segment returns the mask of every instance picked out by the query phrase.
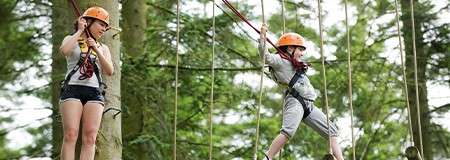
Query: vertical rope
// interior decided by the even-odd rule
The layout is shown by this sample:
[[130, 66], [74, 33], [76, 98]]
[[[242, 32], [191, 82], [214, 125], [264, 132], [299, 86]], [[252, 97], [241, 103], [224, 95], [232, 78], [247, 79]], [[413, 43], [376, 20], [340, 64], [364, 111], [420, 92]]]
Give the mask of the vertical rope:
[[396, 19], [396, 23], [398, 35], [399, 47], [400, 56], [401, 60], [402, 74], [404, 89], [404, 94], [406, 101], [407, 110], [408, 114], [409, 135], [410, 136], [409, 138], [411, 145], [412, 146], [414, 142], [412, 127], [411, 120], [411, 114], [409, 102], [408, 91], [407, 83], [406, 78], [406, 71], [405, 73], [406, 68], [404, 62], [403, 52], [403, 48], [401, 36], [400, 25], [399, 13], [398, 8], [398, 2], [399, 1], [395, 0], [395, 5]]
[[[257, 117], [256, 118], [257, 123], [256, 130], [256, 137], [254, 151], [254, 160], [257, 160], [257, 156], [259, 139], [259, 135], [260, 117], [260, 108], [262, 104], [263, 88], [263, 80], [264, 72], [265, 58], [263, 57], [261, 61], [262, 61], [261, 68], [260, 80], [259, 87], [259, 99], [256, 114]], [[265, 19], [264, 4], [263, 0], [261, 0], [262, 16], [262, 20], [263, 24], [265, 23]], [[264, 40], [264, 47], [266, 47], [266, 43]]]
[[299, 14], [298, 16], [299, 12], [298, 14], [299, 10], [298, 7], [299, 9], [298, 5], [299, 6], [298, 4], [294, 4], [295, 6], [295, 29], [297, 32], [299, 25], [298, 23], [299, 19]]
[[177, 14], [176, 41], [176, 58], [175, 77], [175, 97], [174, 116], [174, 123], [173, 142], [173, 159], [176, 160], [177, 158], [177, 139], [176, 141], [177, 135], [177, 119], [178, 101], [178, 75], [179, 57], [179, 38], [180, 38], [179, 34], [180, 16], [180, 0], [177, 0]]
[[[285, 4], [284, 0], [281, 0], [281, 5], [282, 11], [281, 9], [282, 15], [283, 25], [283, 29], [282, 34], [285, 34], [286, 32], [286, 23], [285, 8]], [[282, 159], [282, 154], [284, 147], [284, 146], [280, 149], [279, 154], [279, 159]], [[283, 114], [284, 110], [285, 109], [282, 109], [282, 116], [284, 113]]]
[[412, 30], [413, 49], [414, 61], [414, 74], [415, 80], [414, 78], [415, 83], [416, 101], [417, 113], [419, 129], [419, 133], [420, 151], [421, 157], [424, 157], [423, 154], [422, 132], [421, 129], [421, 115], [420, 111], [419, 94], [418, 84], [417, 69], [417, 59], [416, 50], [415, 33], [414, 14], [414, 5], [413, 0], [410, 0], [411, 12]]
[[282, 15], [283, 25], [283, 33], [282, 31], [283, 35], [286, 31], [286, 24], [285, 9], [285, 4], [284, 0], [281, 0]]
[[356, 153], [354, 131], [353, 126], [354, 128], [354, 120], [353, 115], [354, 115], [353, 111], [352, 98], [352, 75], [351, 56], [350, 33], [348, 21], [348, 11], [347, 0], [345, 0], [345, 20], [347, 36], [347, 43], [348, 63], [348, 90], [349, 104], [351, 115], [350, 113], [351, 119], [351, 127], [350, 125], [351, 130], [352, 150], [352, 156], [353, 160], [357, 159], [356, 158]]
[[323, 84], [324, 88], [323, 90], [325, 107], [326, 109], [327, 126], [328, 134], [328, 141], [329, 153], [332, 154], [331, 143], [330, 129], [329, 112], [328, 102], [327, 91], [327, 85], [325, 69], [325, 58], [323, 52], [323, 31], [322, 26], [323, 28], [321, 10], [321, 4], [320, 0], [317, 0], [318, 4], [318, 15], [319, 23], [320, 41], [320, 51], [322, 62], [322, 72]]
[[211, 68], [211, 89], [210, 100], [209, 119], [209, 160], [212, 160], [212, 156], [213, 142], [212, 138], [213, 134], [212, 114], [214, 106], [214, 87], [215, 73], [214, 66], [215, 68], [215, 63], [214, 59], [215, 55], [215, 8], [214, 3], [215, 5], [215, 0], [211, 0], [213, 1], [212, 8], [213, 6], [213, 11], [212, 30], [212, 52], [211, 63], [212, 61]]

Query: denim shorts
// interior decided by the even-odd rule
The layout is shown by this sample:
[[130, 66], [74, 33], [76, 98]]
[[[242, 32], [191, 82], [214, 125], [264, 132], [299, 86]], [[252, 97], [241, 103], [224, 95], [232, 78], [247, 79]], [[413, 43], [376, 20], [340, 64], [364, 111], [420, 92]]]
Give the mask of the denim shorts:
[[61, 91], [60, 98], [60, 104], [66, 101], [78, 101], [82, 103], [84, 106], [87, 102], [94, 103], [98, 103], [104, 106], [105, 99], [101, 92], [99, 88], [86, 86], [78, 85], [68, 85], [64, 87], [63, 87]]

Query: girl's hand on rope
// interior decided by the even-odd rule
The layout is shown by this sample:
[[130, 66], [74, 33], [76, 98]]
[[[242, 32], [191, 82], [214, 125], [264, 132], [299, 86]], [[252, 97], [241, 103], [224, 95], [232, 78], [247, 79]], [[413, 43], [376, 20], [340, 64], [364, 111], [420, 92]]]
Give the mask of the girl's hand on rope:
[[86, 29], [87, 24], [86, 20], [84, 18], [80, 17], [78, 19], [78, 27], [77, 25], [78, 31], [82, 31], [80, 32], [84, 31], [85, 27]]
[[97, 43], [96, 42], [93, 38], [91, 38], [91, 37], [87, 39], [86, 42], [88, 46], [88, 47], [92, 47], [96, 53], [100, 53], [98, 47]]
[[260, 39], [264, 39], [265, 41], [266, 37], [266, 33], [268, 29], [267, 28], [266, 24], [263, 23], [261, 27], [260, 34]]

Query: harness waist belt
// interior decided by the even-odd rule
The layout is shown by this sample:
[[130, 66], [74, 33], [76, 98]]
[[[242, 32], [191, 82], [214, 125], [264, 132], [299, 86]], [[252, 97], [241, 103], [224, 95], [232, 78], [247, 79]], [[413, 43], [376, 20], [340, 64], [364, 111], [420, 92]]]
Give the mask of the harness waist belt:
[[294, 85], [300, 77], [304, 74], [304, 70], [297, 70], [294, 76], [293, 77], [290, 81], [288, 86], [289, 86], [288, 90], [285, 92], [290, 94], [298, 100], [302, 105], [304, 112], [302, 119], [303, 119], [309, 116], [309, 115], [312, 111], [313, 108], [308, 106], [305, 101], [311, 102], [315, 102], [313, 100], [307, 99], [301, 96], [299, 92], [296, 91], [293, 87]]
[[294, 89], [290, 88], [291, 89], [286, 90], [286, 95], [289, 94], [291, 95], [298, 100], [301, 104], [304, 111], [304, 113], [302, 119], [304, 119], [309, 116], [313, 109], [313, 108], [308, 105], [307, 105], [305, 101], [312, 103], [315, 101], [308, 99], [307, 99], [303, 97]]

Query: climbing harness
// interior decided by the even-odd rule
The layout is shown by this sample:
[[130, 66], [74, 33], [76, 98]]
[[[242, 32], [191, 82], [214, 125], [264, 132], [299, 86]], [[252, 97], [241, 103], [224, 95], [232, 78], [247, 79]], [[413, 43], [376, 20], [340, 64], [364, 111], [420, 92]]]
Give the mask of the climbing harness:
[[[78, 63], [76, 64], [80, 66], [80, 71], [81, 77], [80, 75], [79, 80], [83, 80], [87, 78], [91, 78], [94, 70], [93, 65], [88, 62], [88, 58], [86, 58], [83, 62], [79, 64]], [[76, 4], [75, 4], [74, 0], [69, 0], [69, 1], [74, 9], [74, 11], [77, 17], [78, 17], [82, 16], [80, 11]], [[92, 37], [96, 41], [97, 41], [92, 35], [89, 30], [88, 28], [93, 24], [91, 22], [84, 30], [85, 34], [88, 38]], [[92, 51], [92, 47], [88, 47], [88, 49], [85, 53], [85, 57], [90, 57], [90, 55]]]
[[[91, 78], [95, 73], [99, 86], [98, 90], [99, 89], [100, 92], [104, 97], [105, 93], [105, 89], [107, 88], [106, 84], [103, 83], [101, 78], [100, 75], [99, 69], [96, 63], [95, 64], [95, 59], [96, 58], [91, 58], [91, 53], [93, 53], [94, 57], [98, 56], [93, 52], [92, 47], [88, 47], [85, 41], [79, 38], [78, 43], [81, 51], [79, 60], [73, 69], [69, 73], [65, 78], [62, 83], [61, 91], [63, 91], [68, 84], [71, 78], [75, 73], [78, 69], [81, 75], [81, 76], [77, 78], [80, 80], [85, 80], [83, 79]], [[69, 1], [72, 6], [77, 17], [81, 17], [81, 13], [79, 9], [75, 3], [74, 0], [69, 0]], [[88, 27], [93, 24], [91, 22], [84, 30], [85, 33], [88, 38], [92, 36], [88, 29]], [[83, 54], [84, 52], [84, 56], [83, 58]], [[94, 39], [96, 42], [95, 38]]]
[[[79, 39], [78, 42], [81, 51], [80, 60], [83, 62], [79, 64], [76, 65], [79, 65], [79, 70], [80, 76], [77, 78], [80, 80], [84, 80], [92, 77], [92, 76], [94, 72], [94, 68], [95, 62], [97, 58], [97, 53], [93, 51], [89, 54], [89, 48], [83, 39]], [[91, 54], [93, 55], [92, 59], [90, 55]], [[83, 56], [84, 54], [84, 58]]]
[[302, 97], [298, 91], [293, 87], [296, 82], [297, 84], [298, 79], [299, 79], [303, 76], [305, 76], [305, 71], [303, 70], [298, 70], [290, 81], [288, 87], [287, 91], [286, 89], [286, 94], [290, 94], [299, 101], [302, 105], [304, 112], [302, 119], [304, 119], [309, 116], [313, 109], [313, 108], [308, 105], [307, 105], [305, 101], [312, 103], [315, 101], [304, 97]]
[[[81, 71], [83, 66], [82, 64], [86, 62], [90, 65], [91, 65], [92, 70], [86, 70], [82, 72], [91, 72], [90, 75], [92, 78], [92, 74], [95, 74], [99, 85], [99, 90], [102, 95], [105, 96], [105, 90], [107, 86], [102, 80], [100, 74], [99, 68], [95, 61], [96, 58], [87, 57], [87, 53], [85, 57], [81, 56], [83, 55], [83, 50], [86, 50], [86, 45], [84, 40], [80, 39], [81, 40], [78, 40], [80, 48], [82, 52], [81, 54], [80, 52], [80, 58], [77, 63], [61, 83], [61, 93], [66, 87], [70, 84], [68, 84], [71, 78], [79, 69], [81, 74]], [[82, 77], [85, 75], [81, 75], [78, 79], [83, 80], [87, 78], [88, 77]], [[94, 53], [93, 51], [93, 55], [96, 55], [95, 51]]]
[[[86, 43], [82, 38], [77, 41], [81, 51], [80, 58], [78, 62], [61, 83], [61, 94], [67, 86], [71, 78], [76, 72], [79, 69], [81, 76], [77, 79], [82, 80], [92, 77], [94, 73], [95, 74], [99, 85], [98, 90], [99, 92], [106, 100], [105, 91], [107, 89], [107, 85], [103, 82], [100, 73], [98, 65], [94, 62], [96, 62], [97, 53], [91, 49], [93, 47], [88, 47]], [[108, 31], [110, 28], [119, 29], [114, 27], [109, 26], [109, 16], [107, 12], [103, 8], [97, 7], [92, 7], [87, 9], [83, 15], [83, 16], [87, 17], [96, 18], [108, 24]], [[74, 10], [75, 15], [80, 18], [81, 14], [80, 11], [76, 4], [73, 0], [68, 0], [72, 6]], [[115, 119], [117, 115], [121, 113], [120, 109], [110, 107], [110, 108], [106, 109], [102, 114], [103, 115], [110, 111], [116, 111], [113, 116], [113, 119]], [[88, 28], [93, 24], [91, 22], [84, 30], [84, 32], [88, 38], [91, 37], [97, 42], [97, 40], [93, 37]], [[94, 58], [91, 58], [91, 54], [92, 54]]]

